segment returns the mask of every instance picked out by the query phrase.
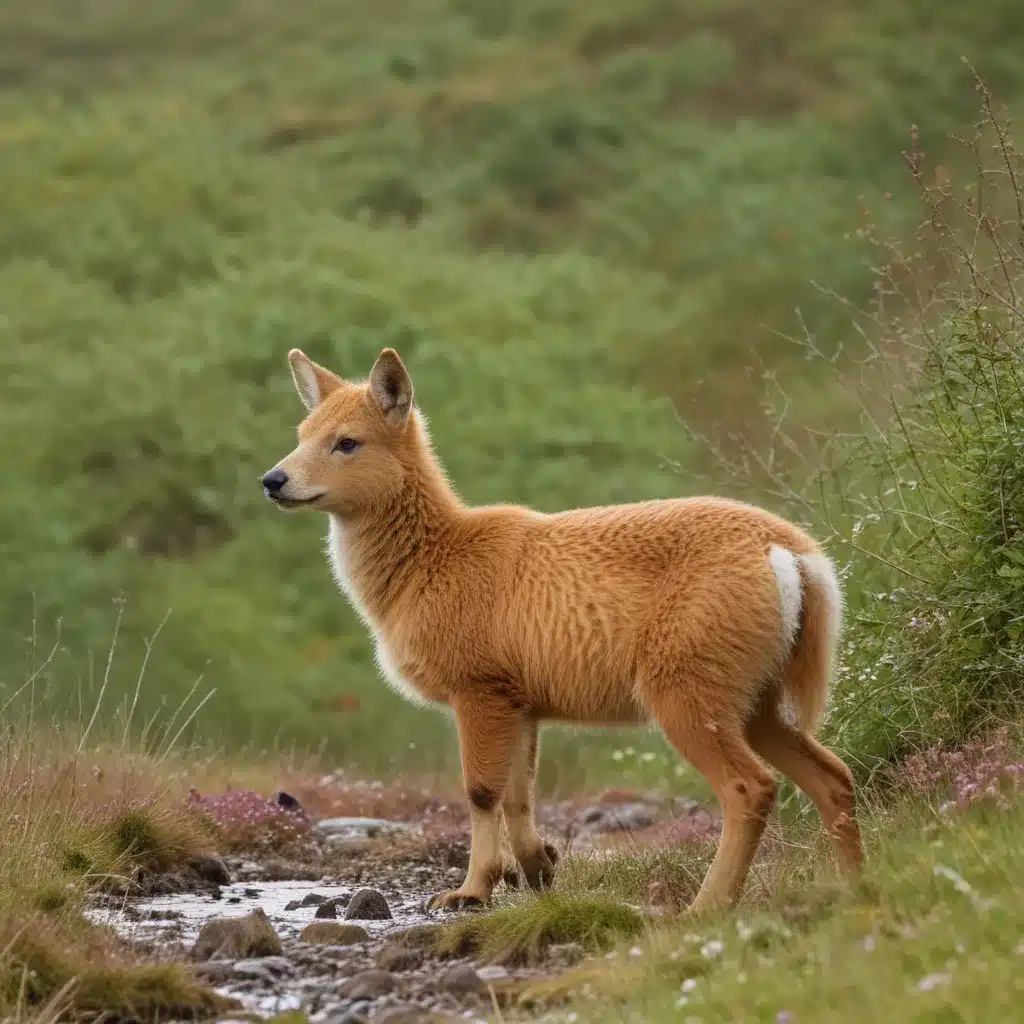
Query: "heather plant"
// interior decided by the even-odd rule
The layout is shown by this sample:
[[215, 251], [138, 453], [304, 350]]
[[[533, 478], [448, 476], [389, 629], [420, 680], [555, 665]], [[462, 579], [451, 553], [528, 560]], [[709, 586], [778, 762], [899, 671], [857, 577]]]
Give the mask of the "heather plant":
[[216, 826], [220, 839], [220, 844], [226, 851], [279, 849], [294, 845], [310, 834], [310, 821], [301, 808], [286, 807], [249, 789], [232, 789], [220, 794], [204, 795], [192, 787], [187, 798], [187, 808], [197, 812]]
[[927, 796], [939, 795], [944, 798], [939, 810], [945, 812], [955, 809], [963, 809], [977, 803], [988, 803], [1001, 810], [1009, 809], [1013, 795], [1024, 783], [1024, 767], [1019, 746], [1014, 743], [1008, 728], [1002, 727], [985, 736], [971, 741], [958, 748], [952, 748], [939, 744], [913, 754], [902, 765], [900, 775], [906, 787], [915, 794]]

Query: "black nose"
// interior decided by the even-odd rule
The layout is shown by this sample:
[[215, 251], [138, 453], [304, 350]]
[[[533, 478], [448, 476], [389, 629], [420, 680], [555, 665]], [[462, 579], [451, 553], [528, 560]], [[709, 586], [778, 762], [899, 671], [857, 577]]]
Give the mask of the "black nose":
[[262, 478], [262, 484], [265, 490], [270, 494], [275, 494], [280, 491], [287, 481], [288, 477], [287, 473], [280, 469], [274, 469], [266, 473]]

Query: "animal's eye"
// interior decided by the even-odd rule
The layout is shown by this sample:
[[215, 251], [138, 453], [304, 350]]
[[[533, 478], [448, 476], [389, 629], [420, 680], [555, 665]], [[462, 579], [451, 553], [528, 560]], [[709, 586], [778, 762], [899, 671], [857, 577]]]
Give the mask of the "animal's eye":
[[336, 441], [332, 450], [341, 452], [345, 454], [351, 454], [357, 450], [360, 446], [361, 442], [351, 437], [344, 437]]

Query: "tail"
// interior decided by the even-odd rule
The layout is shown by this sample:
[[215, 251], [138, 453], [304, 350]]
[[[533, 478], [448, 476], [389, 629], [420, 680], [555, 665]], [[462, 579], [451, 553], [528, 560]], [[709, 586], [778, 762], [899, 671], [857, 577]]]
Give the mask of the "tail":
[[[792, 708], [799, 728], [813, 735], [821, 724], [827, 705], [836, 651], [841, 637], [843, 610], [843, 599], [841, 587], [833, 565], [827, 555], [819, 554], [792, 556], [799, 577], [800, 595], [798, 617], [793, 616], [793, 628], [787, 629], [793, 639], [782, 677], [782, 687], [786, 702]], [[780, 585], [783, 596], [784, 623], [786, 627], [786, 596]]]

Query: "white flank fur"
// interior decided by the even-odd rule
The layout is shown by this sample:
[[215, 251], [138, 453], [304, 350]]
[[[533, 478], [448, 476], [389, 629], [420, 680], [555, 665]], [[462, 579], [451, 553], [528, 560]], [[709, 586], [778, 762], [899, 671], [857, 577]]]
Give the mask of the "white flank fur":
[[788, 653], [791, 649], [799, 629], [803, 602], [801, 580], [796, 556], [788, 550], [777, 545], [772, 545], [769, 551], [769, 561], [776, 578], [780, 599], [783, 649]]

